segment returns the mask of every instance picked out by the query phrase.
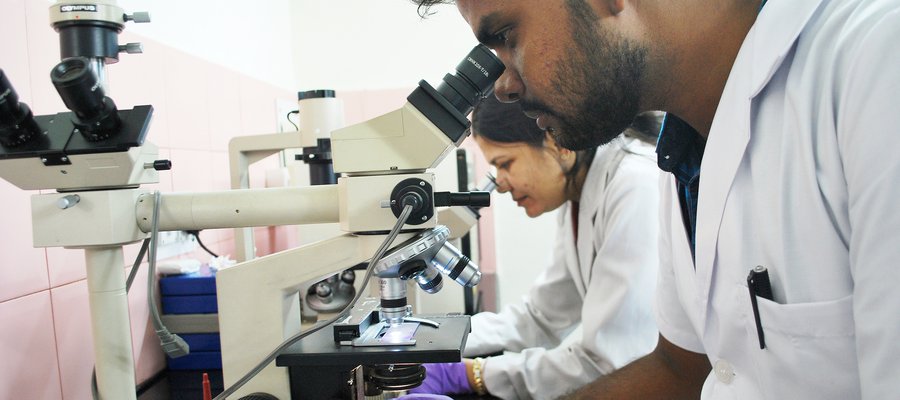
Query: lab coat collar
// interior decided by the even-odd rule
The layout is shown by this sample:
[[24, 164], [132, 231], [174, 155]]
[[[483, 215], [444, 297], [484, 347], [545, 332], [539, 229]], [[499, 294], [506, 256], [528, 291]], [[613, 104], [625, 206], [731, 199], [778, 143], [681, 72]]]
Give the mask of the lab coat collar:
[[632, 154], [654, 160], [655, 148], [636, 139], [620, 135], [610, 142], [598, 148], [586, 175], [579, 202], [578, 244], [577, 249], [582, 281], [585, 292], [592, 278], [593, 265], [599, 241], [603, 241], [608, 238], [598, 238], [595, 229], [596, 224], [607, 224], [603, 211], [607, 206], [606, 201], [610, 183], [626, 156]]
[[653, 159], [655, 155], [655, 150], [652, 146], [640, 144], [638, 139], [628, 137], [620, 135], [610, 142], [597, 148], [595, 156], [587, 172], [579, 201], [579, 227], [588, 227], [592, 225], [594, 216], [599, 212], [599, 208], [604, 204], [604, 199], [598, 197], [605, 195], [607, 188], [619, 165], [627, 153], [631, 153]]
[[[772, 0], [767, 2], [747, 36], [736, 59], [712, 124], [701, 168], [696, 240], [696, 291], [707, 300], [710, 293], [719, 230], [727, 197], [748, 145], [751, 133], [751, 108], [753, 99], [762, 92], [776, 72], [806, 26], [821, 4], [831, 0]], [[701, 320], [706, 320], [707, 307], [702, 311]]]
[[583, 275], [580, 260], [579, 248], [576, 243], [573, 232], [572, 213], [571, 207], [575, 205], [572, 201], [566, 201], [558, 210], [559, 226], [561, 230], [558, 234], [562, 237], [564, 249], [565, 265], [573, 279], [577, 291], [582, 298], [585, 296], [587, 286]]
[[[613, 146], [618, 146], [617, 139], [613, 141], [598, 148], [588, 170], [581, 192], [581, 196], [578, 203], [578, 243], [574, 244], [572, 236], [571, 211], [568, 207], [564, 208], [568, 224], [566, 231], [567, 237], [574, 246], [574, 250], [571, 254], [576, 255], [575, 264], [576, 268], [570, 272], [576, 282], [578, 289], [582, 296], [585, 295], [591, 278], [593, 255], [593, 227], [597, 213], [602, 204], [603, 199], [597, 197], [603, 192], [601, 185], [605, 185], [605, 170], [616, 152]], [[572, 202], [567, 202], [568, 206], [574, 206]]]
[[755, 97], [766, 85], [778, 69], [782, 62], [813, 15], [820, 5], [830, 0], [771, 0], [763, 7], [748, 37], [753, 52], [750, 56], [753, 66], [750, 83], [750, 97]]
[[605, 175], [606, 165], [610, 163], [616, 152], [614, 146], [620, 146], [620, 141], [621, 137], [618, 137], [611, 142], [597, 148], [594, 158], [588, 170], [581, 192], [581, 196], [579, 200], [579, 216], [595, 213], [600, 205], [600, 199], [596, 198], [600, 193], [599, 186], [604, 184], [604, 180], [598, 175]]

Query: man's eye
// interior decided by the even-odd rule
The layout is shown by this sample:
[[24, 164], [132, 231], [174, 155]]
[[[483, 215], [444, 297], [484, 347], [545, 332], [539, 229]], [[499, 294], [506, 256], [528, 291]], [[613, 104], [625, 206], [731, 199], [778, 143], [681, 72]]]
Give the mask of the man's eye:
[[497, 44], [507, 44], [509, 40], [511, 30], [510, 28], [506, 28], [499, 31], [493, 35], [493, 42]]

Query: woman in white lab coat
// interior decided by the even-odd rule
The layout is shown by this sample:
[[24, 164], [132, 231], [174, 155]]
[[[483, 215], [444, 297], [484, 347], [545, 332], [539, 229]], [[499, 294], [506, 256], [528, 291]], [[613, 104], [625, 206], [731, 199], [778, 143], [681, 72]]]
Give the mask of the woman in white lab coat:
[[662, 116], [648, 113], [638, 117], [635, 126], [649, 135], [632, 128], [606, 146], [575, 152], [557, 146], [550, 135], [538, 129], [534, 121], [523, 114], [518, 103], [504, 105], [491, 96], [474, 109], [472, 133], [488, 161], [497, 168], [498, 191], [510, 194], [531, 218], [559, 208], [558, 232], [552, 262], [537, 279], [521, 302], [505, 307], [500, 313], [484, 312], [474, 315], [464, 355], [468, 357], [503, 352], [500, 356], [466, 359], [463, 363], [427, 365], [427, 380], [412, 392], [447, 394], [473, 392], [508, 399], [552, 399], [569, 392], [650, 352], [656, 344], [657, 330], [651, 308], [658, 265], [657, 239], [658, 225], [658, 169], [655, 161], [654, 144]]

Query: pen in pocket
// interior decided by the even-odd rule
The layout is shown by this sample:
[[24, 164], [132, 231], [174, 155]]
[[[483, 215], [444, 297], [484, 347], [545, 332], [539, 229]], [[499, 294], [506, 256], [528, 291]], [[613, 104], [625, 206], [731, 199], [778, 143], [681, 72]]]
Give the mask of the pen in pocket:
[[761, 297], [770, 300], [773, 298], [772, 291], [767, 269], [766, 267], [760, 265], [751, 269], [747, 279], [748, 288], [750, 293], [751, 303], [758, 335], [761, 350], [765, 348], [765, 341], [758, 308], [757, 297]]

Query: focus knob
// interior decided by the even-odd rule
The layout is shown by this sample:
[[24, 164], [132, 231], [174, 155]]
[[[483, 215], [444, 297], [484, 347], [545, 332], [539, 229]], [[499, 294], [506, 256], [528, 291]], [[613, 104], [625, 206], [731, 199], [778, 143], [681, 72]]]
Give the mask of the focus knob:
[[152, 163], [145, 163], [145, 169], [153, 169], [159, 171], [165, 170], [169, 170], [172, 168], [172, 164], [170, 160], [157, 160]]

